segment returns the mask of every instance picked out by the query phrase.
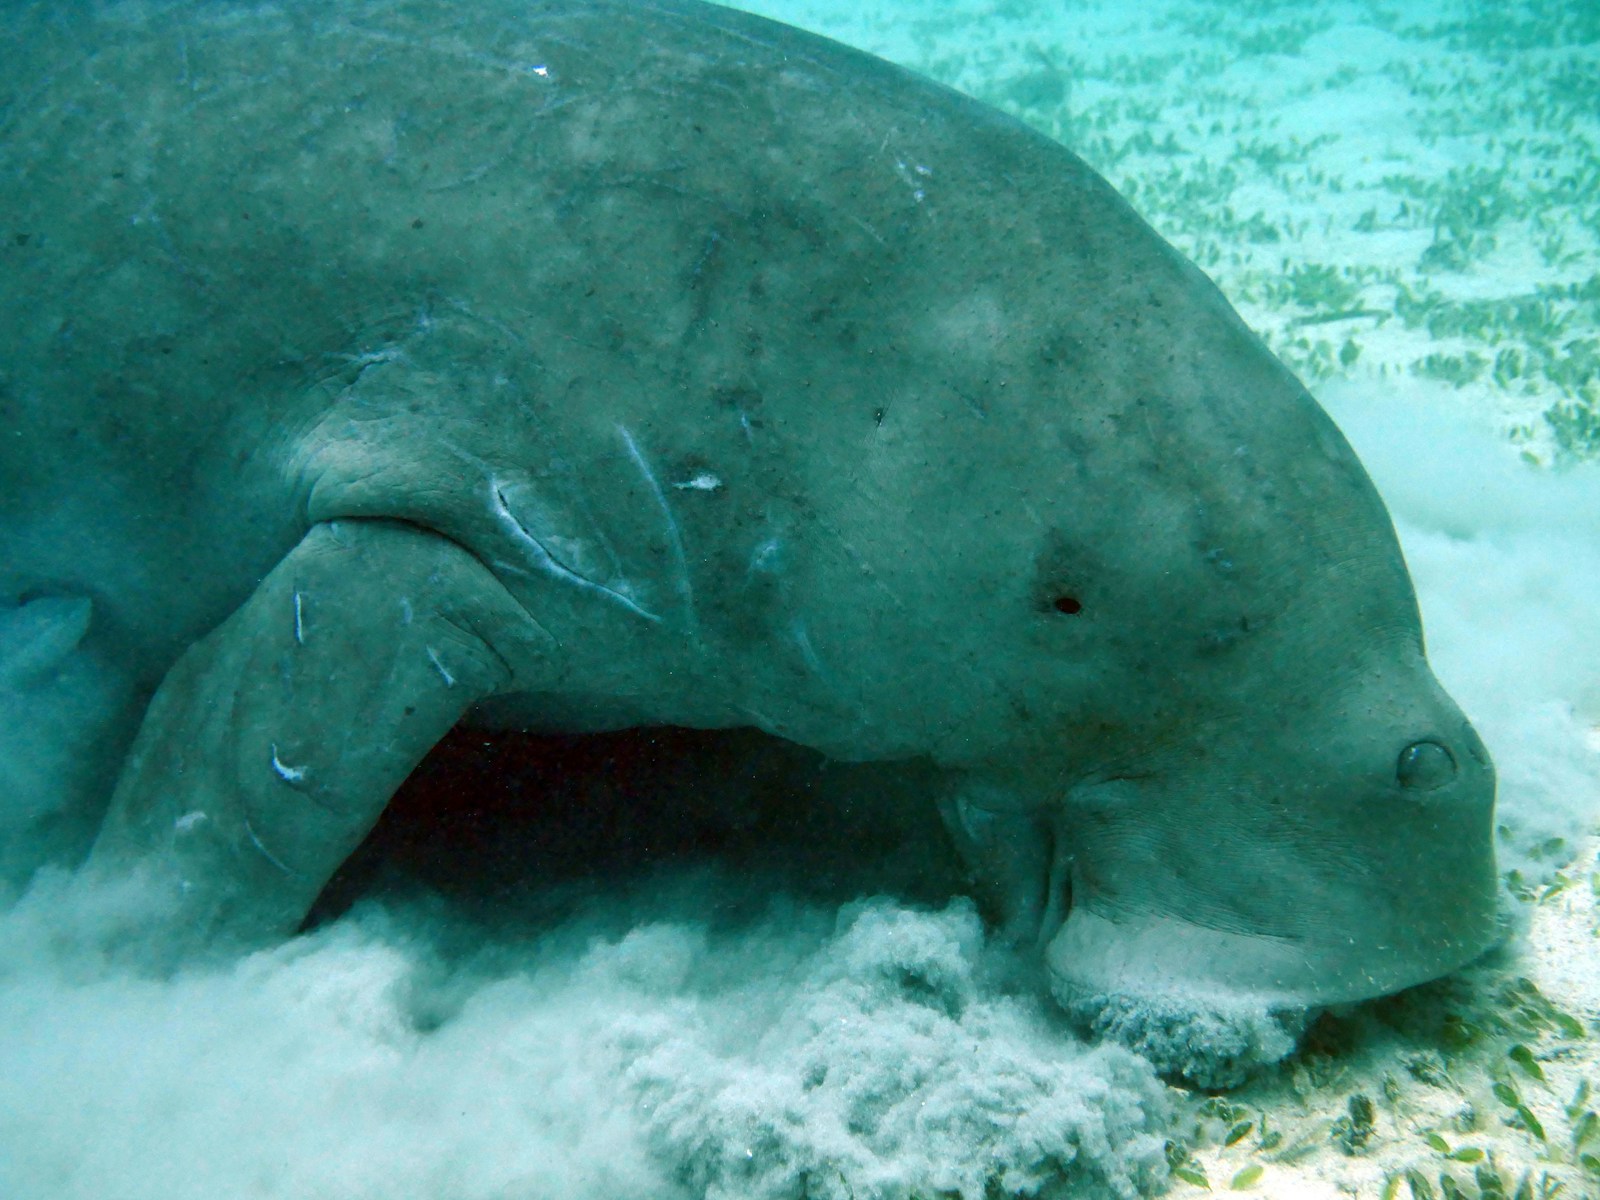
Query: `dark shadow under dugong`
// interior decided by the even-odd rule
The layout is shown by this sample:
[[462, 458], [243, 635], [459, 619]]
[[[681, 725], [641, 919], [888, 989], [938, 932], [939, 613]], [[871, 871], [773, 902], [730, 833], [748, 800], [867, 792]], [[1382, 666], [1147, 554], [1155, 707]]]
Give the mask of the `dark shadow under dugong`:
[[109, 803], [87, 874], [143, 873], [171, 903], [167, 928], [184, 943], [253, 943], [289, 934], [425, 752], [458, 722], [580, 733], [647, 725], [759, 729], [844, 761], [904, 762], [922, 774], [979, 891], [1012, 938], [1037, 945], [1062, 1002], [1139, 1042], [1190, 1013], [1348, 1002], [1451, 971], [1492, 939], [1492, 767], [1482, 744], [1426, 665], [1414, 594], [1384, 507], [1344, 439], [1213, 287], [1070, 152], [995, 111], [884, 62], [772, 22], [688, 1], [292, 0], [280, 4], [11, 4], [0, 103], [1, 304], [0, 599], [93, 607], [80, 650], [121, 680], [130, 734], [91, 745]]

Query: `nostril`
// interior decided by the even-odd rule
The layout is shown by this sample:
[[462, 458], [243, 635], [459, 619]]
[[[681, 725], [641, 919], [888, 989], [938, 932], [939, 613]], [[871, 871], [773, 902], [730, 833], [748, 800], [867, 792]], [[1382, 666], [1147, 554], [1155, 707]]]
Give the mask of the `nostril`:
[[1436, 742], [1424, 740], [1409, 745], [1399, 755], [1396, 771], [1398, 780], [1403, 787], [1419, 790], [1433, 790], [1448, 784], [1456, 775], [1456, 762], [1448, 749]]

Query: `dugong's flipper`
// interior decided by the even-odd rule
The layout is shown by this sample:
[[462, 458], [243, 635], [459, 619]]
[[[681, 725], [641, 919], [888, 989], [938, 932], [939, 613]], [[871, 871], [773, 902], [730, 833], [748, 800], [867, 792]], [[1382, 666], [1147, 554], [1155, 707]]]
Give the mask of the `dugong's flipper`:
[[114, 778], [128, 737], [133, 706], [132, 683], [103, 652], [85, 646], [94, 614], [90, 599], [80, 595], [46, 595], [13, 607], [0, 600], [0, 897], [24, 886], [42, 865], [77, 860], [98, 827], [108, 780]]
[[183, 942], [254, 941], [294, 930], [332, 873], [365, 836], [406, 774], [472, 704], [511, 683], [519, 655], [506, 649], [525, 636], [531, 621], [484, 566], [456, 544], [417, 527], [386, 520], [347, 520], [316, 525], [234, 614], [180, 657], [155, 694], [112, 798], [110, 812], [85, 868], [92, 874], [135, 872], [148, 878], [172, 907]]

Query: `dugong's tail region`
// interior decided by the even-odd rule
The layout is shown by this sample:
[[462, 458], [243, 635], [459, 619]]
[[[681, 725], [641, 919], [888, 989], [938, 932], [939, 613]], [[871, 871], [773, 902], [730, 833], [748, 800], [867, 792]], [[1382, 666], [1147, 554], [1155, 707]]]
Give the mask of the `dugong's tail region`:
[[[0, 90], [0, 684], [40, 689], [43, 730], [53, 671], [92, 673], [64, 803], [19, 807], [4, 864], [19, 890], [43, 866], [8, 934], [47, 959], [72, 938], [119, 971], [166, 972], [195, 998], [260, 1017], [241, 982], [276, 963], [302, 1007], [339, 971], [377, 982], [369, 1029], [376, 1058], [448, 1075], [450, 1057], [487, 1035], [527, 1070], [580, 1078], [585, 1053], [610, 1063], [602, 1095], [528, 1103], [540, 1146], [568, 1131], [595, 1150], [551, 1193], [548, 1171], [527, 1195], [657, 1186], [663, 1195], [1125, 1195], [1158, 1186], [1169, 1101], [1156, 1073], [1227, 1086], [1291, 1050], [1309, 1012], [1398, 991], [1449, 974], [1494, 941], [1493, 771], [1488, 752], [1425, 658], [1416, 600], [1389, 517], [1350, 446], [1202, 273], [1163, 241], [1076, 155], [986, 106], [892, 65], [780, 24], [688, 0], [283, 0], [280, 4], [13, 2]], [[667, 917], [625, 932], [559, 924], [599, 896], [658, 901]], [[782, 957], [792, 994], [755, 996], [718, 945]], [[713, 866], [719, 883], [642, 882], [662, 848]], [[86, 1005], [117, 991], [103, 963], [86, 977]]]

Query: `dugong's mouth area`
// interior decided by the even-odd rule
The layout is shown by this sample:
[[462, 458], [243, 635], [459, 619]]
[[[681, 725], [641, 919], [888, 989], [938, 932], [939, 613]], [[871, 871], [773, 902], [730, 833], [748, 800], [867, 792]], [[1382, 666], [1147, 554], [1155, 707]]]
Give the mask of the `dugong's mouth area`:
[[424, 891], [497, 913], [547, 912], [586, 887], [622, 892], [664, 870], [709, 868], [748, 882], [751, 915], [764, 911], [777, 889], [821, 900], [848, 900], [876, 892], [934, 905], [966, 891], [965, 877], [928, 797], [935, 787], [931, 766], [833, 762], [806, 748], [747, 729], [631, 728], [608, 733], [561, 735], [495, 732], [460, 727], [450, 733], [411, 774], [372, 833], [329, 884], [308, 923], [330, 920], [360, 898]]
[[1287, 1055], [1310, 1010], [1323, 1006], [1370, 999], [1436, 979], [1468, 964], [1492, 947], [1499, 936], [1492, 905], [1463, 903], [1448, 926], [1441, 923], [1399, 946], [1390, 941], [1348, 936], [1342, 944], [1314, 944], [1304, 939], [1263, 936], [1206, 928], [1178, 917], [1153, 913], [1105, 913], [1083, 908], [1074, 911], [1047, 947], [1046, 964], [1055, 997], [1082, 1025], [1133, 1046], [1168, 1073], [1182, 1075], [1202, 1086], [1232, 1086], [1252, 1070]]
[[1441, 928], [1422, 931], [1404, 947], [1353, 934], [1336, 944], [1207, 928], [1179, 917], [1149, 912], [1109, 914], [1086, 909], [1074, 910], [1048, 946], [1046, 957], [1055, 991], [1073, 999], [1087, 994], [1142, 996], [1189, 995], [1250, 1003], [1273, 1009], [1304, 1008], [1372, 999], [1441, 977], [1471, 962], [1491, 947], [1497, 937], [1493, 912], [1465, 913], [1447, 932]]

